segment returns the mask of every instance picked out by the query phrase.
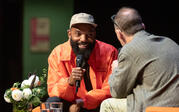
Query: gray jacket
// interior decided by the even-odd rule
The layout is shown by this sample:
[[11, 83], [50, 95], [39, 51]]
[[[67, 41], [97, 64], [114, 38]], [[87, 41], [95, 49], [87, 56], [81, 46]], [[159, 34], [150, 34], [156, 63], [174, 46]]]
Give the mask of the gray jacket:
[[179, 46], [175, 42], [170, 39], [166, 37], [153, 35], [148, 33], [145, 31], [140, 31], [134, 35], [134, 39], [129, 43], [124, 46], [121, 50], [118, 56], [119, 65], [115, 68], [110, 76], [109, 80], [110, 90], [112, 97], [119, 98], [127, 98], [127, 108], [128, 112], [145, 112], [146, 107], [151, 106], [168, 106], [179, 107]]

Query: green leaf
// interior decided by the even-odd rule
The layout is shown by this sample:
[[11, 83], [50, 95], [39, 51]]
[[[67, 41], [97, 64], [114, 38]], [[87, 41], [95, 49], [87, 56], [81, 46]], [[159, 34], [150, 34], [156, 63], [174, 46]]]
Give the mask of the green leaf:
[[35, 105], [35, 107], [39, 105], [41, 103], [40, 99], [36, 96], [33, 96], [30, 101], [31, 105], [32, 103], [34, 107]]
[[17, 82], [13, 84], [13, 88], [19, 88], [19, 87], [21, 83]]

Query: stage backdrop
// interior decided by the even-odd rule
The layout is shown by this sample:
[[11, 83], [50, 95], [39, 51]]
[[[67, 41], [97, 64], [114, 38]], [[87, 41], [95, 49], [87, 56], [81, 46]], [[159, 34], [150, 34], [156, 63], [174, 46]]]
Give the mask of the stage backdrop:
[[67, 30], [69, 26], [70, 19], [73, 13], [73, 0], [24, 0], [24, 11], [23, 16], [24, 14], [23, 29], [23, 76], [26, 77], [29, 72], [41, 72], [44, 67], [47, 67], [47, 62], [49, 54], [54, 47], [59, 44], [62, 43], [68, 39], [67, 34]]

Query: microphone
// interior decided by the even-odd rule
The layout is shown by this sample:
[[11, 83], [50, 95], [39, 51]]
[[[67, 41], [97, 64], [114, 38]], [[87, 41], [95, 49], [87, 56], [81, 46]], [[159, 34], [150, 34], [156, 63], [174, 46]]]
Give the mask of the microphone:
[[[83, 55], [79, 54], [81, 55], [77, 55], [76, 60], [76, 67], [82, 67], [83, 59]], [[76, 80], [76, 94], [78, 91], [79, 86], [80, 88], [80, 80]]]

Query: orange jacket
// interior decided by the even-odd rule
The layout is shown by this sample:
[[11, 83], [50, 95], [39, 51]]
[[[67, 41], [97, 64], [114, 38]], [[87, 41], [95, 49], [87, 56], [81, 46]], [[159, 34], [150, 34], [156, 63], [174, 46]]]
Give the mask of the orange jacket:
[[68, 41], [62, 44], [57, 46], [51, 53], [48, 59], [49, 66], [48, 69], [48, 82], [47, 80], [48, 88], [48, 93], [50, 97], [55, 96], [57, 96], [68, 101], [75, 101], [75, 98], [82, 98], [84, 101], [84, 106], [82, 107], [89, 109], [93, 109], [99, 106], [102, 101], [107, 98], [111, 97], [108, 82], [108, 78], [111, 73], [111, 65], [113, 61], [113, 60], [117, 59], [117, 55], [118, 53], [117, 49], [110, 45], [100, 41], [96, 40], [96, 43], [88, 61], [88, 62], [90, 69], [89, 68], [90, 77], [93, 89], [89, 91], [86, 90], [85, 86], [84, 79], [81, 80], [80, 88], [78, 90], [77, 97], [75, 97], [75, 86], [70, 86], [67, 81], [69, 77], [71, 74], [72, 68], [76, 67], [75, 61], [76, 57], [74, 53], [71, 48], [70, 42], [68, 39]]

